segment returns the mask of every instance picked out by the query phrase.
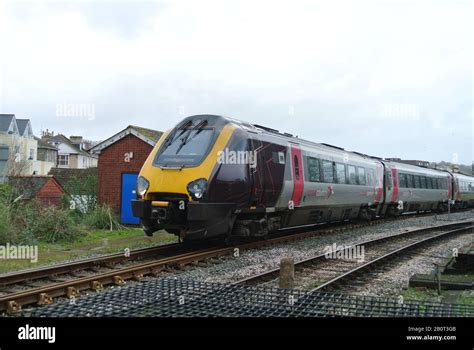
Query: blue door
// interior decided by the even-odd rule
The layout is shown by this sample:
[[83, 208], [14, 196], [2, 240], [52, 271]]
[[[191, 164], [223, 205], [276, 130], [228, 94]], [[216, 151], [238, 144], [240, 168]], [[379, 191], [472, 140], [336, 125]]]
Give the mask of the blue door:
[[136, 183], [138, 174], [134, 173], [123, 173], [122, 176], [121, 202], [121, 224], [139, 224], [140, 221], [138, 217], [133, 216], [131, 205], [132, 200], [136, 199]]

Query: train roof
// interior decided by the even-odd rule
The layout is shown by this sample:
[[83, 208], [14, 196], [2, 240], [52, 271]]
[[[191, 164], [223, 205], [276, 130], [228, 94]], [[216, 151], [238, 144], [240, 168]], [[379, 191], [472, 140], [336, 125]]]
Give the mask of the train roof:
[[358, 156], [362, 158], [377, 161], [382, 161], [382, 158], [377, 157], [358, 152], [352, 151], [347, 150], [341, 147], [325, 143], [319, 143], [312, 141], [301, 139], [289, 133], [281, 132], [278, 130], [258, 124], [254, 124], [246, 122], [233, 118], [227, 117], [223, 117], [236, 124], [246, 129], [254, 132], [258, 132], [276, 137], [278, 137], [287, 141], [294, 142], [298, 143], [302, 145], [320, 147], [329, 150], [336, 151], [340, 151]]
[[453, 172], [452, 175], [457, 178], [473, 181], [474, 180], [474, 176], [461, 173], [459, 173]]
[[395, 165], [398, 170], [402, 170], [415, 172], [434, 175], [445, 175], [449, 174], [449, 172], [444, 170], [436, 169], [409, 164], [390, 160], [383, 160], [384, 163], [388, 165], [390, 164]]

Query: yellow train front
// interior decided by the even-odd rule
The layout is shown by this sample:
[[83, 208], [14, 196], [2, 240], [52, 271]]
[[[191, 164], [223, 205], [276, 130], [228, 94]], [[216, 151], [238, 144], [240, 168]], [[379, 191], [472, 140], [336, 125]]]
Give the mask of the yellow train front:
[[[210, 180], [217, 177], [221, 165], [219, 161], [224, 149], [236, 149], [241, 139], [238, 127], [226, 118], [209, 115], [199, 115], [186, 118], [173, 129], [164, 134], [147, 159], [139, 175], [137, 182], [137, 192], [138, 200], [132, 201], [132, 209], [135, 216], [140, 217], [145, 232], [149, 235], [160, 229], [178, 235], [183, 239], [200, 239], [227, 234], [232, 226], [233, 217], [240, 192], [248, 192], [248, 164], [232, 164], [233, 178], [224, 184], [213, 184], [213, 190], [210, 189]], [[229, 197], [232, 192], [238, 196]]]

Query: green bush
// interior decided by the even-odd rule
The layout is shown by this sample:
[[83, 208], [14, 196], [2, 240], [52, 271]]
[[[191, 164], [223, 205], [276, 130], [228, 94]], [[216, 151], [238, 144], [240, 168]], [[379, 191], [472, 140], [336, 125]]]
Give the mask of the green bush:
[[26, 211], [24, 211], [25, 217], [24, 223], [25, 227], [21, 236], [22, 241], [38, 240], [50, 243], [61, 241], [73, 241], [85, 234], [75, 223], [68, 211], [57, 207], [53, 205], [46, 206], [42, 205], [37, 202], [30, 202]]
[[120, 223], [118, 216], [109, 206], [105, 205], [99, 205], [93, 210], [85, 215], [84, 218], [83, 223], [92, 229], [97, 229], [120, 230], [124, 228]]
[[10, 218], [9, 207], [4, 203], [0, 202], [0, 245], [3, 245], [7, 243], [15, 243], [16, 239], [15, 233], [11, 224]]

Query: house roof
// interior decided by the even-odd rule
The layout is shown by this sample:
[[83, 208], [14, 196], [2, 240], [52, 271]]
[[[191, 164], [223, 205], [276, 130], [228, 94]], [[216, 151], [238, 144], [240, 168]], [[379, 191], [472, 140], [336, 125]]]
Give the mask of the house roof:
[[55, 181], [61, 188], [62, 186], [52, 177], [54, 176], [10, 176], [8, 179], [8, 183], [18, 191], [22, 195], [23, 195], [22, 199], [33, 199], [36, 195], [47, 182], [51, 180]]
[[56, 143], [64, 143], [68, 145], [73, 148], [76, 152], [76, 154], [81, 154], [90, 157], [94, 156], [93, 155], [83, 150], [80, 150], [76, 145], [72, 143], [70, 139], [65, 136], [61, 134], [58, 134], [54, 136], [48, 136], [43, 138], [43, 141]]
[[129, 125], [128, 127], [96, 145], [89, 150], [90, 153], [98, 154], [104, 149], [110, 146], [125, 137], [131, 134], [137, 137], [152, 146], [154, 146], [164, 132], [132, 125]]
[[20, 135], [24, 135], [24, 133], [30, 122], [30, 120], [28, 119], [16, 119], [19, 132]]
[[47, 149], [56, 150], [57, 152], [58, 148], [56, 146], [52, 145], [45, 141], [40, 138], [36, 137], [34, 137], [38, 144], [38, 148], [41, 149]]
[[97, 167], [82, 169], [62, 168], [52, 167], [47, 175], [53, 176], [63, 188], [65, 187], [68, 182], [74, 178], [86, 180], [85, 179], [90, 176], [97, 176], [98, 172]]
[[0, 114], [0, 132], [7, 132], [11, 124], [13, 117], [14, 119], [14, 114]]

